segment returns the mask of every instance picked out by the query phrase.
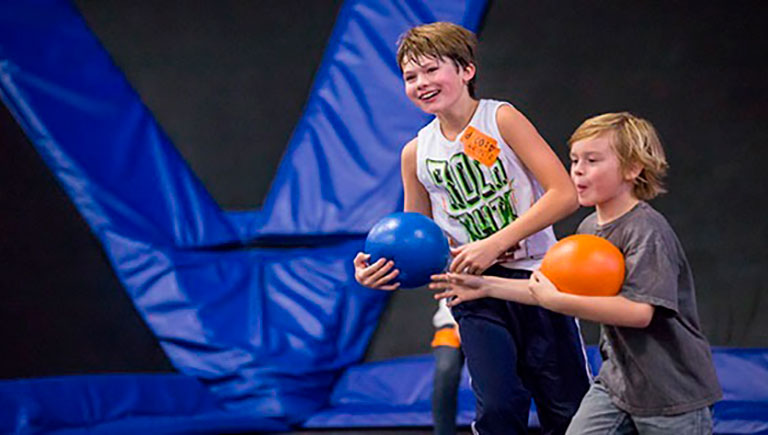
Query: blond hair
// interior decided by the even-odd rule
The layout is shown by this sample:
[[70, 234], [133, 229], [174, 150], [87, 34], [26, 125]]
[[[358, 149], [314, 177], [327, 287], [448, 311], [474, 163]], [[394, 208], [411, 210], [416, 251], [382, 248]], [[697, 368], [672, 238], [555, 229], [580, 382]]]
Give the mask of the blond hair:
[[[427, 58], [440, 59], [447, 58], [452, 60], [457, 67], [465, 68], [471, 64], [476, 66], [475, 54], [477, 46], [477, 39], [474, 33], [461, 26], [447, 22], [436, 22], [411, 28], [399, 37], [396, 61], [402, 70], [404, 64], [411, 61], [418, 63], [419, 58]], [[470, 97], [475, 98], [475, 76], [467, 83]]]
[[623, 173], [627, 173], [638, 166], [642, 169], [639, 174], [634, 180], [633, 193], [638, 199], [649, 200], [666, 191], [662, 181], [667, 172], [668, 166], [663, 148], [657, 132], [650, 122], [627, 112], [607, 113], [590, 118], [583, 122], [574, 132], [568, 142], [570, 148], [575, 142], [599, 136], [607, 133], [612, 135], [613, 139], [611, 143], [620, 163]]

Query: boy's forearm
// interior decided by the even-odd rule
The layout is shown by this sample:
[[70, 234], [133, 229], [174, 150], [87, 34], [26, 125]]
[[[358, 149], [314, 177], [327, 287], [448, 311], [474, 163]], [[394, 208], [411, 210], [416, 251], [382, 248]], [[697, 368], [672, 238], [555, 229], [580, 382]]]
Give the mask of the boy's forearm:
[[621, 296], [597, 297], [580, 296], [564, 293], [560, 293], [546, 308], [564, 314], [599, 323], [616, 326], [643, 328], [649, 324], [653, 314], [654, 308], [648, 304], [631, 301]]
[[529, 305], [536, 305], [536, 302], [531, 295], [528, 289], [528, 279], [514, 279], [489, 276], [484, 277], [488, 281], [487, 296]]

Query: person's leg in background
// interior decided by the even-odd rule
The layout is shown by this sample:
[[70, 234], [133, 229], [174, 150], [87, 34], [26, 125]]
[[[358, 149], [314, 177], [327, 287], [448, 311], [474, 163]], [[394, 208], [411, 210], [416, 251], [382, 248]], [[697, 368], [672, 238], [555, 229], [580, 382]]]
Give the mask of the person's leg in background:
[[456, 435], [456, 422], [458, 390], [464, 358], [460, 346], [460, 341], [455, 325], [447, 325], [436, 330], [434, 338], [432, 342], [433, 354], [435, 358], [434, 386], [432, 398], [432, 407], [435, 435]]

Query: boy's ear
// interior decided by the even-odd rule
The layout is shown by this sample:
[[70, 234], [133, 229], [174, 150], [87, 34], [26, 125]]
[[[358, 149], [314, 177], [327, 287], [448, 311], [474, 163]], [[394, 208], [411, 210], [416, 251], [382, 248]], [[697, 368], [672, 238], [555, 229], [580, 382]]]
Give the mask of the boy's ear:
[[463, 75], [463, 80], [467, 83], [475, 76], [476, 72], [476, 68], [475, 64], [471, 63], [469, 63], [466, 67], [460, 68], [461, 71]]
[[638, 163], [632, 163], [624, 172], [624, 176], [625, 180], [630, 181], [634, 181], [641, 173], [643, 169], [642, 165]]

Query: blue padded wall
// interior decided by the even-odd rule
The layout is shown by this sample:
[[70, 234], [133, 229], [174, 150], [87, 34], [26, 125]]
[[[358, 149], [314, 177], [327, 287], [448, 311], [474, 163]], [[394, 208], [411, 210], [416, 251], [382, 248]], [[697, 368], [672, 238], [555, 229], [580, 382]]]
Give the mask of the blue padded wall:
[[[343, 5], [303, 116], [291, 140], [264, 210], [232, 214], [221, 210], [194, 175], [72, 5], [66, 0], [1, 1], [0, 12], [0, 95], [102, 245], [117, 275], [174, 366], [183, 374], [199, 378], [226, 410], [293, 423], [302, 421], [325, 404], [340, 371], [361, 358], [388, 295], [358, 287], [352, 279], [351, 260], [371, 222], [400, 207], [399, 149], [427, 119], [404, 99], [394, 53], [397, 35], [414, 24], [445, 19], [476, 29], [486, 5], [486, 1], [422, 1], [394, 2], [348, 1]], [[251, 249], [248, 244], [258, 239], [282, 240], [289, 244], [311, 244], [307, 248]], [[21, 408], [15, 418], [25, 418]], [[318, 242], [316, 235], [328, 236]]]

